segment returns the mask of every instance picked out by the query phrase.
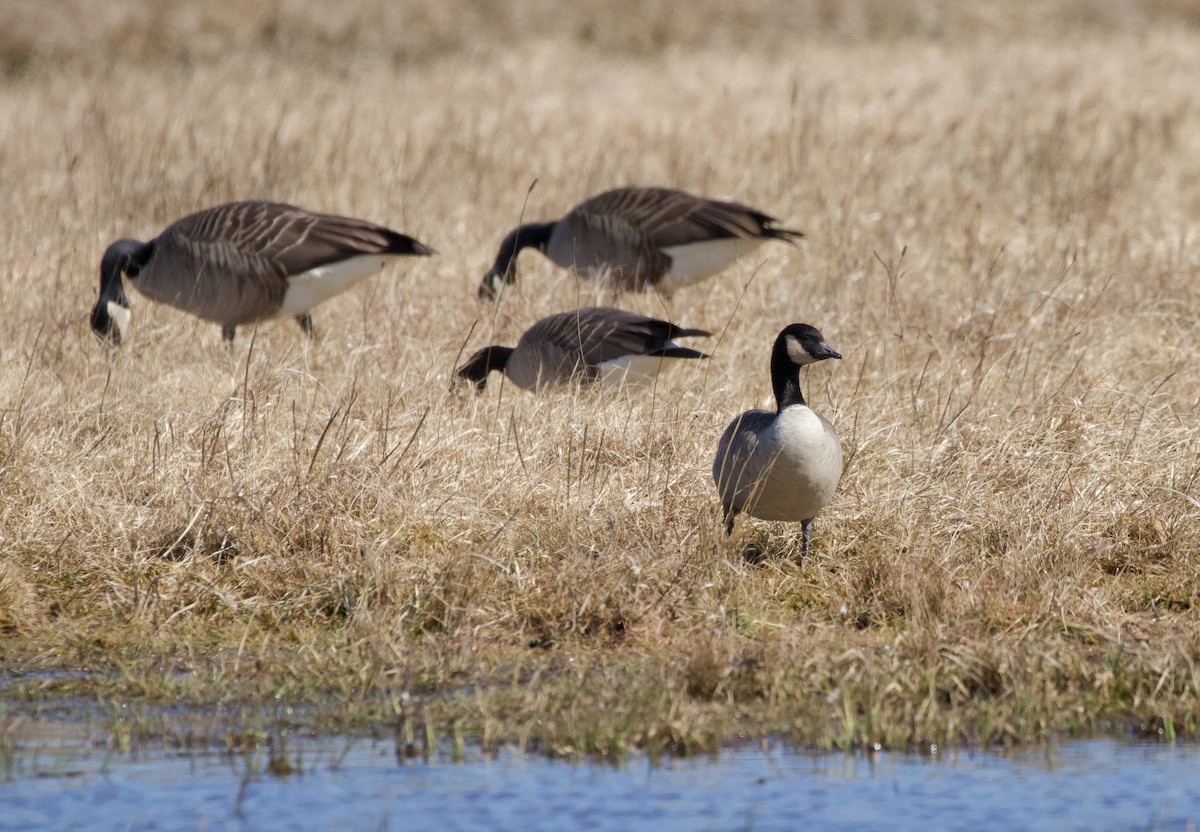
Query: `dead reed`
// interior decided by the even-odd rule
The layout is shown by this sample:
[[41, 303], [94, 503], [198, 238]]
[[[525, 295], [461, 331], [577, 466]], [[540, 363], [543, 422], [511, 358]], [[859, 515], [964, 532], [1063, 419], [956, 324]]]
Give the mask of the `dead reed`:
[[[364, 0], [328, 18], [316, 6], [240, 3], [225, 18], [185, 3], [90, 4], [88, 31], [42, 4], [7, 6], [0, 104], [0, 236], [6, 273], [0, 284], [0, 631], [8, 708], [39, 708], [68, 695], [99, 702], [218, 704], [327, 727], [387, 726], [416, 745], [442, 735], [535, 745], [553, 752], [696, 751], [767, 732], [818, 745], [1033, 741], [1061, 731], [1197, 732], [1199, 515], [1200, 117], [1194, 105], [1195, 22], [1186, 3], [986, 4], [753, 4], [739, 17], [688, 17], [678, 3], [609, 20], [584, 3], [555, 21], [542, 3], [393, 5]], [[496, 310], [476, 303], [475, 287], [536, 178], [526, 215], [554, 217], [585, 195], [616, 184], [666, 184], [753, 203], [809, 233], [801, 248], [773, 247], [667, 305], [651, 296], [627, 297], [629, 306], [720, 332], [711, 362], [668, 375], [651, 396], [529, 395], [497, 383], [477, 398], [450, 385], [459, 350], [518, 333], [537, 317], [587, 301], [587, 289], [526, 253], [521, 281]], [[315, 311], [323, 341], [310, 351], [292, 324], [266, 325], [227, 355], [216, 329], [134, 297], [134, 332], [122, 352], [109, 355], [86, 329], [103, 245], [119, 236], [149, 235], [195, 207], [243, 197], [275, 198], [388, 223], [440, 248], [440, 258], [401, 266]], [[851, 463], [832, 506], [817, 520], [812, 557], [796, 562], [799, 529], [752, 521], [726, 542], [707, 467], [730, 414], [770, 399], [766, 352], [780, 327], [797, 319], [818, 325], [846, 360], [805, 375], [806, 395], [839, 426]], [[766, 549], [761, 566], [740, 557], [747, 540]], [[149, 733], [173, 730], [145, 716]]]

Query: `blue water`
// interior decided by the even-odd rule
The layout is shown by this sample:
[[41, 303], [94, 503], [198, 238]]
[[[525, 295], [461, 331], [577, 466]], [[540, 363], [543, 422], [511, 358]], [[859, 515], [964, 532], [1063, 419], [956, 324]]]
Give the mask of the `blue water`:
[[797, 752], [782, 748], [729, 750], [711, 758], [652, 762], [636, 757], [619, 766], [555, 762], [505, 751], [493, 758], [468, 751], [463, 762], [398, 759], [393, 743], [364, 740], [324, 740], [289, 744], [287, 756], [302, 772], [280, 777], [262, 772], [263, 755], [161, 752], [110, 755], [70, 744], [20, 749], [0, 786], [0, 830], [410, 830], [687, 830], [900, 829], [1193, 830], [1200, 819], [1200, 750], [1191, 747], [1085, 740], [1010, 754], [958, 751], [922, 756], [895, 753], [855, 754]]

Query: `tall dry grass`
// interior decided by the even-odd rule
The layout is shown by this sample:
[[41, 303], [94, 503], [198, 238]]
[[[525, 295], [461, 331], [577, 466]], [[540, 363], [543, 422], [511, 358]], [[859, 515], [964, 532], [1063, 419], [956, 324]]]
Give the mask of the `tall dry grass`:
[[[310, 704], [314, 725], [389, 724], [416, 743], [444, 728], [560, 750], [697, 749], [762, 731], [822, 744], [1020, 740], [1133, 723], [1149, 730], [1196, 731], [1200, 363], [1193, 356], [1200, 333], [1200, 116], [1194, 104], [1196, 34], [1187, 4], [1091, 2], [1068, 4], [755, 4], [739, 17], [723, 6], [631, 6], [617, 19], [585, 4], [555, 19], [543, 3], [392, 5], [363, 1], [326, 14], [311, 4], [238, 4], [217, 15], [190, 4], [90, 5], [88, 27], [43, 5], [5, 7], [7, 78], [0, 87], [0, 237], [6, 274], [0, 285], [0, 628], [11, 703], [77, 693], [102, 701]], [[671, 302], [631, 295], [626, 305], [718, 332], [707, 365], [679, 368], [650, 395], [606, 397], [587, 391], [536, 397], [496, 384], [478, 398], [450, 385], [460, 351], [513, 338], [537, 317], [591, 300], [586, 287], [526, 253], [520, 282], [498, 308], [477, 304], [474, 288], [536, 179], [524, 215], [551, 218], [592, 192], [624, 183], [664, 184], [752, 203], [809, 233], [800, 248], [771, 247]], [[439, 248], [441, 257], [403, 264], [315, 311], [321, 342], [310, 350], [291, 323], [265, 325], [228, 355], [215, 328], [134, 297], [134, 331], [119, 354], [108, 354], [86, 329], [104, 245], [118, 236], [148, 236], [193, 208], [244, 197], [274, 198], [387, 223]], [[817, 521], [811, 558], [797, 562], [799, 529], [751, 520], [725, 541], [708, 469], [717, 436], [734, 412], [770, 401], [767, 355], [774, 333], [796, 319], [817, 325], [846, 359], [805, 375], [805, 394], [841, 431], [850, 463], [837, 497]], [[740, 557], [748, 540], [766, 549], [761, 566]], [[28, 670], [84, 668], [87, 675], [28, 675]]]

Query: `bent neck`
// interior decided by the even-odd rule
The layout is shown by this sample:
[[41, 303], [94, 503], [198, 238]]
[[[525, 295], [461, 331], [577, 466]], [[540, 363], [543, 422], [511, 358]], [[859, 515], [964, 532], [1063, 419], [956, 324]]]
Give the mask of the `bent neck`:
[[501, 275], [507, 274], [520, 251], [525, 248], [533, 247], [544, 253], [547, 246], [555, 224], [551, 222], [526, 224], [510, 231], [501, 244], [493, 269], [496, 274]]
[[153, 243], [146, 244], [133, 240], [118, 240], [109, 246], [102, 259], [100, 273], [99, 295], [90, 317], [91, 329], [114, 345], [119, 345], [130, 317], [128, 299], [124, 291], [123, 275], [127, 272], [132, 276], [138, 274], [153, 254]]
[[457, 371], [457, 375], [471, 382], [481, 391], [486, 387], [487, 378], [491, 371], [505, 372], [514, 348], [493, 345], [480, 350], [465, 364]]
[[113, 299], [123, 297], [122, 284], [122, 275], [128, 273], [131, 278], [136, 278], [154, 254], [154, 242], [144, 243], [136, 240], [122, 239], [111, 244], [105, 252], [101, 263], [100, 284], [101, 295]]
[[130, 239], [122, 239], [111, 244], [106, 250], [102, 259], [100, 271], [100, 302], [115, 301], [124, 306], [129, 306], [123, 290], [123, 274], [128, 271], [135, 275], [149, 259], [153, 251], [153, 245]]
[[488, 347], [481, 351], [485, 354], [485, 362], [486, 372], [496, 371], [505, 372], [510, 358], [514, 352], [514, 348], [494, 345]]
[[771, 376], [773, 389], [777, 403], [777, 412], [781, 412], [788, 407], [795, 405], [805, 405], [799, 382], [800, 366], [795, 363], [788, 354], [786, 345], [781, 338], [776, 344], [772, 352], [771, 361]]

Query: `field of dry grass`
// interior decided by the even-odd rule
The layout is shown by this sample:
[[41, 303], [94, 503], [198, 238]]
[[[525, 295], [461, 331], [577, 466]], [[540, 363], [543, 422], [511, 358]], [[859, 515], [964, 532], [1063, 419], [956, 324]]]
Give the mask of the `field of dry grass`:
[[[766, 732], [821, 746], [1036, 741], [1054, 733], [1137, 730], [1185, 735], [1200, 731], [1200, 360], [1200, 113], [1195, 100], [1197, 17], [1187, 3], [861, 3], [645, 4], [579, 4], [557, 19], [546, 2], [399, 4], [360, 0], [327, 15], [317, 3], [164, 3], [86, 5], [17, 3], [0, 10], [0, 263], [0, 623], [5, 725], [61, 701], [98, 704], [117, 734], [203, 732], [155, 715], [167, 703], [232, 715], [227, 739], [249, 724], [393, 730], [417, 745], [445, 734], [561, 752], [695, 751]], [[553, 218], [585, 196], [618, 184], [661, 184], [754, 204], [809, 234], [801, 247], [765, 246], [730, 271], [671, 300], [629, 295], [624, 304], [718, 332], [711, 361], [668, 374], [651, 396], [532, 395], [494, 383], [480, 398], [450, 387], [459, 352], [513, 337], [540, 316], [587, 301], [587, 289], [530, 252], [499, 308], [479, 304], [474, 291], [533, 181], [526, 218]], [[86, 327], [104, 247], [117, 236], [147, 237], [196, 207], [256, 196], [382, 221], [440, 249], [440, 257], [405, 263], [315, 310], [321, 342], [310, 350], [292, 323], [265, 324], [227, 353], [215, 328], [134, 296], [134, 329], [120, 353], [109, 354]], [[769, 402], [768, 347], [790, 321], [814, 323], [845, 356], [805, 375], [807, 398], [837, 425], [851, 461], [833, 504], [817, 519], [812, 556], [798, 562], [799, 528], [744, 519], [727, 542], [708, 468], [719, 433], [735, 412]], [[747, 541], [766, 548], [761, 565], [741, 558]]]

